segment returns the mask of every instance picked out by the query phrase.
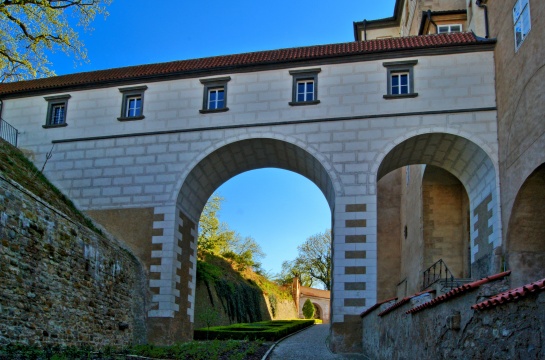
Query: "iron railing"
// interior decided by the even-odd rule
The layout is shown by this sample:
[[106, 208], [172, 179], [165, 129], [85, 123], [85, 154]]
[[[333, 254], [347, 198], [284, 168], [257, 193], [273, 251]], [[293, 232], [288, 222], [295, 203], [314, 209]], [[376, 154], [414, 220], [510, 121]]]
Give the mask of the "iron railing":
[[452, 287], [456, 284], [456, 280], [444, 261], [440, 259], [426, 270], [423, 272], [423, 276], [422, 291], [439, 281], [443, 281], [446, 288], [447, 287]]
[[0, 137], [12, 145], [16, 147], [17, 147], [18, 135], [19, 133], [17, 129], [8, 123], [4, 120], [0, 118]]

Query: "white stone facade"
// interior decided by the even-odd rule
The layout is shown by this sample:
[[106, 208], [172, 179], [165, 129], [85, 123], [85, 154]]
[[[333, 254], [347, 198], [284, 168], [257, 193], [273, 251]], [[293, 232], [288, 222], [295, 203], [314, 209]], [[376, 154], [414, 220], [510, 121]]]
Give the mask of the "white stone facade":
[[[229, 76], [226, 112], [202, 114], [203, 88], [199, 78], [146, 82], [126, 86], [145, 85], [143, 120], [119, 122], [122, 95], [117, 86], [50, 94], [54, 95], [71, 94], [67, 108], [67, 127], [44, 129], [47, 105], [43, 95], [5, 100], [2, 116], [20, 131], [20, 147], [32, 151], [36, 165], [41, 169], [46, 154], [53, 147], [52, 156], [45, 168], [45, 174], [83, 210], [154, 207], [156, 214], [164, 214], [164, 221], [155, 223], [154, 228], [163, 228], [163, 235], [149, 240], [163, 245], [163, 249], [151, 255], [163, 259], [161, 266], [155, 266], [149, 271], [161, 273], [160, 280], [151, 280], [150, 287], [161, 288], [152, 300], [160, 306], [148, 314], [152, 317], [172, 317], [180, 308], [176, 303], [179, 262], [175, 257], [181, 250], [177, 243], [179, 219], [176, 212], [182, 210], [197, 224], [200, 208], [222, 181], [238, 174], [243, 169], [224, 162], [225, 168], [209, 181], [206, 173], [198, 174], [199, 164], [213, 155], [236, 159], [244, 154], [223, 153], [230, 144], [265, 139], [275, 146], [286, 144], [286, 159], [276, 151], [277, 160], [290, 170], [305, 174], [319, 186], [327, 197], [333, 216], [333, 276], [331, 322], [340, 324], [357, 315], [376, 302], [377, 246], [376, 185], [384, 159], [398, 167], [414, 163], [433, 163], [445, 167], [461, 178], [469, 194], [472, 212], [489, 194], [493, 199], [487, 204], [493, 215], [488, 220], [492, 232], [485, 239], [495, 247], [501, 246], [501, 226], [499, 212], [498, 157], [493, 51], [483, 51], [329, 64], [307, 67], [321, 69], [318, 75], [318, 105], [291, 106], [292, 77], [288, 71], [302, 67], [223, 74]], [[414, 88], [419, 96], [412, 98], [386, 99], [387, 79], [384, 61], [419, 60], [414, 67]], [[249, 166], [272, 166], [270, 157], [256, 158]], [[366, 251], [365, 259], [346, 259], [346, 251]], [[292, 147], [300, 150], [316, 163], [296, 160]], [[477, 230], [472, 230], [472, 255], [477, 253]], [[352, 283], [366, 283], [365, 290], [347, 290]], [[412, 148], [401, 151], [394, 162], [388, 155], [404, 146]], [[186, 286], [194, 288], [196, 271], [192, 268], [192, 282]], [[353, 299], [366, 299], [352, 307]], [[180, 196], [185, 183], [189, 192]], [[190, 177], [195, 180], [195, 185], [188, 185]], [[418, 149], [421, 138], [424, 147]], [[324, 172], [329, 179], [322, 179]]]

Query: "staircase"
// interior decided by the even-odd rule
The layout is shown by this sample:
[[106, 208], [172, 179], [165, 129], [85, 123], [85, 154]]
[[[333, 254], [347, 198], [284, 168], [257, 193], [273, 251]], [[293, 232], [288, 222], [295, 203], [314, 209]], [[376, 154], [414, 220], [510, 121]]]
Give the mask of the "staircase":
[[441, 286], [441, 292], [445, 292], [449, 291], [466, 283], [474, 281], [471, 279], [455, 278], [444, 261], [440, 259], [423, 272], [423, 279], [421, 291], [425, 290], [438, 282]]

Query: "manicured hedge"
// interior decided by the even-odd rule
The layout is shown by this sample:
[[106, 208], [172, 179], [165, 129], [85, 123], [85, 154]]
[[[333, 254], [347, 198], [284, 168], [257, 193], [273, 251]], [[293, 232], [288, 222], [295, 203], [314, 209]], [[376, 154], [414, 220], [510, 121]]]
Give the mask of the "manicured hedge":
[[253, 340], [260, 339], [268, 341], [275, 341], [299, 330], [310, 326], [314, 324], [314, 320], [277, 320], [273, 321], [268, 321], [252, 323], [246, 323], [236, 324], [229, 326], [221, 326], [198, 329], [194, 331], [194, 339], [197, 340], [217, 339], [221, 340], [234, 339], [242, 340], [243, 339]]

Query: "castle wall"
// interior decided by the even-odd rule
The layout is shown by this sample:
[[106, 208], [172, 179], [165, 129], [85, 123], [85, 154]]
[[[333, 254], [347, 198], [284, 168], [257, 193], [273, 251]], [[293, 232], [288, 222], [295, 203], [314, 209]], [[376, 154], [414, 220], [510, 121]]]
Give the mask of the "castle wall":
[[147, 296], [145, 276], [141, 265], [131, 253], [118, 244], [73, 221], [66, 215], [51, 207], [42, 200], [10, 180], [0, 177], [0, 306], [0, 345], [19, 343], [34, 345], [95, 346], [100, 347], [108, 345], [123, 347], [133, 343], [146, 343], [146, 312]]

